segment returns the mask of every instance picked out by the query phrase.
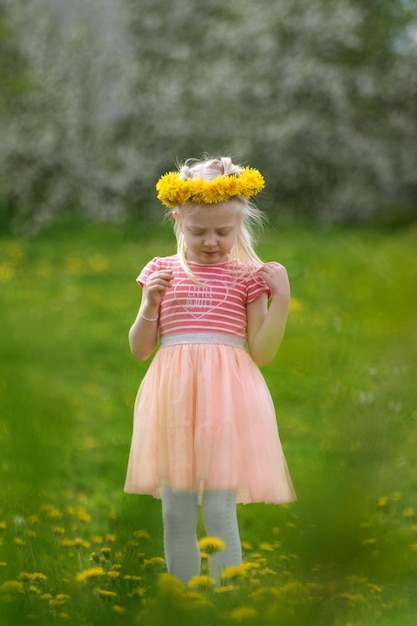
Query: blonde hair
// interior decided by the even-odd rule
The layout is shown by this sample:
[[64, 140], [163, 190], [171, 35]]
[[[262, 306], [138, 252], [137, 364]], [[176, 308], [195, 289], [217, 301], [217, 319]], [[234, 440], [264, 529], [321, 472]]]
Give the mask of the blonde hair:
[[[238, 195], [216, 205], [222, 204], [235, 208], [241, 219], [236, 241], [230, 253], [230, 261], [236, 269], [239, 265], [245, 273], [250, 272], [253, 266], [259, 266], [262, 262], [254, 248], [257, 234], [264, 225], [265, 218], [262, 212], [249, 200]], [[199, 179], [210, 181], [220, 176], [239, 177], [244, 168], [233, 163], [230, 157], [223, 157], [211, 158], [207, 157], [201, 160], [189, 159], [178, 167], [180, 180]], [[188, 276], [195, 282], [199, 282], [189, 267], [186, 257], [186, 247], [183, 234], [178, 220], [174, 222], [174, 231], [177, 241], [177, 251], [181, 265]], [[174, 211], [170, 210], [169, 215], [175, 214], [181, 219], [185, 212], [195, 210], [201, 206], [205, 206], [208, 212], [213, 205], [207, 204], [202, 205], [189, 201], [184, 204], [177, 206]]]

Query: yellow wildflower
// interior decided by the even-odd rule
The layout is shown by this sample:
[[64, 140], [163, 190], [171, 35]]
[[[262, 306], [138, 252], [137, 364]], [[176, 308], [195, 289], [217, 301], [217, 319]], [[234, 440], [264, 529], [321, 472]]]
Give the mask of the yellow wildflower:
[[216, 537], [205, 537], [201, 539], [198, 542], [200, 550], [208, 554], [213, 554], [225, 550], [225, 543], [220, 539]]
[[408, 507], [410, 508], [405, 509], [403, 513], [403, 516], [407, 518], [412, 518], [415, 516], [415, 512], [413, 508], [412, 507]]
[[10, 593], [14, 594], [23, 593], [24, 589], [23, 584], [19, 581], [14, 580], [10, 580], [5, 582], [0, 586], [0, 590], [1, 592]]
[[240, 578], [244, 578], [247, 574], [247, 570], [244, 566], [240, 565], [242, 566], [232, 566], [225, 568], [221, 574], [221, 579], [224, 580], [231, 580]]
[[101, 589], [97, 589], [97, 592], [100, 597], [107, 598], [113, 598], [117, 597], [117, 593], [116, 593], [112, 591]]
[[217, 593], [221, 594], [230, 592], [235, 590], [237, 588], [233, 585], [222, 585], [217, 587], [213, 590]]
[[110, 558], [111, 548], [109, 547], [103, 547], [100, 549], [100, 553], [107, 559]]
[[178, 579], [174, 576], [168, 573], [163, 573], [159, 575], [158, 582], [159, 588], [165, 593], [169, 595], [183, 595], [185, 590], [184, 584]]
[[112, 580], [116, 580], [119, 578], [120, 574], [120, 572], [119, 571], [111, 570], [107, 572], [107, 574], [108, 578]]
[[6, 530], [7, 526], [7, 523], [4, 521], [0, 521], [0, 531]]
[[20, 546], [21, 546], [25, 545], [25, 541], [23, 539], [16, 537], [15, 536], [14, 541], [15, 545]]
[[137, 530], [139, 531], [135, 531], [134, 536], [135, 538], [150, 541], [151, 539], [150, 535], [149, 535], [148, 531], [144, 530]]
[[250, 620], [255, 619], [258, 615], [256, 610], [251, 606], [243, 605], [232, 610], [229, 614], [230, 618], [234, 621], [241, 622], [246, 620]]
[[195, 576], [189, 581], [188, 586], [191, 588], [201, 588], [199, 587], [208, 588], [213, 587], [216, 585], [216, 581], [212, 578], [208, 576], [204, 575], [198, 575], [200, 576]]
[[389, 500], [387, 496], [381, 496], [378, 500], [378, 506], [382, 508], [387, 506]]
[[86, 569], [81, 572], [78, 573], [75, 578], [77, 582], [86, 582], [92, 579], [105, 575], [105, 570], [101, 567], [93, 567], [95, 568], [90, 568]]
[[152, 557], [149, 559], [145, 559], [144, 561], [144, 565], [161, 565], [161, 566], [165, 564], [165, 562], [164, 558], [155, 556], [157, 557]]
[[125, 615], [127, 612], [127, 610], [123, 607], [120, 605], [115, 604], [112, 608], [114, 612], [120, 615]]

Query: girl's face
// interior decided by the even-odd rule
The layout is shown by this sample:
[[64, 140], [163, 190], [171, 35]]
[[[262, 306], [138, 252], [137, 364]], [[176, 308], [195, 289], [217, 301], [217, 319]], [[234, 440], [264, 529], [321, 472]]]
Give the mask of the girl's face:
[[232, 203], [220, 203], [215, 205], [201, 206], [183, 211], [182, 215], [176, 217], [180, 229], [184, 237], [187, 250], [186, 257], [188, 261], [203, 264], [212, 264], [227, 261], [229, 253], [236, 242], [237, 236], [241, 223], [241, 217]]

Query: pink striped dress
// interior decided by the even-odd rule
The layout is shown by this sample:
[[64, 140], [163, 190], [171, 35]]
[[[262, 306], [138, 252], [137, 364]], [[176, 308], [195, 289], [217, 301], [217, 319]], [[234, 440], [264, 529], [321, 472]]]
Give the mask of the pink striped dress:
[[159, 498], [161, 486], [166, 485], [176, 490], [203, 492], [207, 490], [235, 490], [238, 503], [260, 502], [281, 503], [294, 500], [295, 496], [279, 437], [275, 412], [271, 396], [261, 372], [246, 350], [246, 306], [268, 290], [266, 283], [240, 266], [228, 262], [212, 265], [189, 264], [199, 283], [187, 277], [176, 255], [153, 259], [140, 273], [137, 281], [142, 287], [153, 272], [163, 269], [172, 269], [174, 278], [162, 301], [159, 322], [160, 345], [140, 386], [135, 403], [133, 432], [125, 488], [126, 492], [150, 494]]

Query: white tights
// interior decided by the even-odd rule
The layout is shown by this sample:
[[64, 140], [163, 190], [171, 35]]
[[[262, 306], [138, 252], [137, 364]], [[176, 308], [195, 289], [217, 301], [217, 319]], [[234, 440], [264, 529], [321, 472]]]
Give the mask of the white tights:
[[[197, 492], [181, 491], [175, 491], [168, 487], [162, 487], [162, 508], [164, 528], [164, 536], [165, 558], [168, 571], [186, 584], [194, 576], [199, 575], [201, 563], [196, 531], [198, 516], [198, 496]], [[203, 495], [202, 510], [203, 520], [207, 535], [222, 539], [226, 546], [225, 550], [209, 556], [209, 574], [219, 584], [222, 570], [227, 567], [241, 565], [242, 554], [236, 512], [236, 493], [232, 491], [205, 491]]]

